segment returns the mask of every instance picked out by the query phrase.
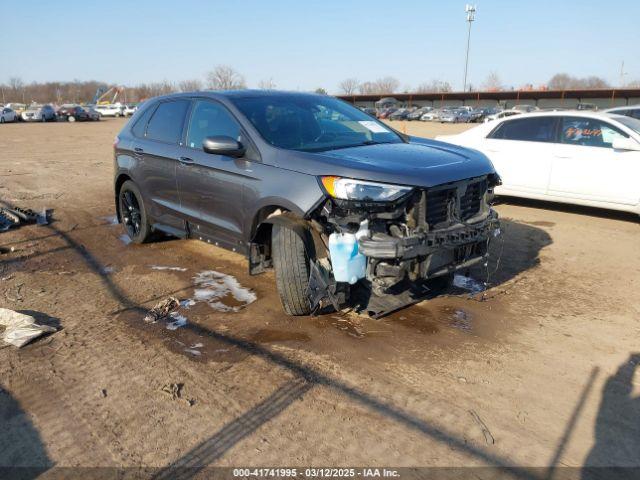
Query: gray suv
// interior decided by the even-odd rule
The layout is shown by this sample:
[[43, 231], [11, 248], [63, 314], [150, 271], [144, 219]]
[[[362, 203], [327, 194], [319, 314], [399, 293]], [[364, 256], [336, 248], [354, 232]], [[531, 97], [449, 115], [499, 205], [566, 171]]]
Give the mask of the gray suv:
[[284, 310], [291, 315], [305, 315], [331, 305], [335, 308], [348, 299], [355, 284], [371, 294], [365, 298], [396, 297], [404, 287], [411, 289], [432, 278], [451, 279], [455, 271], [483, 261], [486, 256], [488, 240], [498, 231], [497, 217], [487, 201], [499, 179], [490, 161], [481, 153], [449, 144], [403, 135], [349, 104], [326, 95], [245, 90], [241, 91], [184, 93], [155, 98], [144, 103], [118, 135], [115, 144], [115, 198], [118, 217], [135, 243], [150, 241], [158, 231], [181, 238], [196, 238], [246, 255], [251, 275], [273, 268]]

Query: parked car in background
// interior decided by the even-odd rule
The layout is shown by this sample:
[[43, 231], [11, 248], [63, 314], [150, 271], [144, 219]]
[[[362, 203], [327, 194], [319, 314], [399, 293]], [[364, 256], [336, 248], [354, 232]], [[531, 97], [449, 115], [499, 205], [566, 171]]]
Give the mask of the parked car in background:
[[124, 116], [124, 107], [120, 104], [104, 104], [102, 105], [95, 105], [94, 109], [100, 113], [104, 117], [119, 117]]
[[420, 120], [422, 116], [429, 112], [434, 108], [432, 107], [428, 106], [426, 107], [422, 107], [415, 110], [407, 115], [406, 119], [410, 121], [419, 120]]
[[10, 108], [15, 112], [16, 116], [16, 121], [22, 121], [22, 117], [21, 116], [23, 112], [26, 108], [26, 105], [21, 103], [11, 102], [12, 103], [7, 103], [4, 107], [6, 108]]
[[577, 104], [576, 109], [576, 110], [583, 111], [594, 111], [598, 110], [598, 108], [595, 104], [589, 103], [582, 103], [582, 102]]
[[378, 114], [378, 118], [381, 119], [386, 119], [393, 113], [398, 109], [395, 107], [390, 107], [379, 111]]
[[13, 122], [17, 121], [17, 117], [16, 112], [12, 109], [8, 107], [3, 107], [0, 111], [0, 123], [6, 123]]
[[390, 120], [405, 120], [411, 111], [410, 109], [406, 108], [400, 108], [390, 114], [387, 118]]
[[375, 108], [369, 107], [358, 107], [360, 110], [369, 115], [375, 117], [377, 116], [377, 112]]
[[484, 120], [485, 123], [513, 116], [522, 114], [523, 112], [522, 111], [514, 110], [504, 110], [497, 113], [485, 117]]
[[29, 107], [23, 112], [21, 116], [22, 120], [27, 121], [42, 121], [40, 122], [55, 121], [57, 118], [56, 113], [54, 109], [51, 105], [44, 105], [42, 106], [34, 105]]
[[251, 275], [273, 268], [278, 292], [286, 314], [305, 315], [331, 304], [339, 309], [339, 299], [347, 296], [352, 285], [358, 282], [371, 293], [367, 298], [392, 295], [394, 309], [398, 308], [397, 292], [409, 284], [419, 288], [424, 281], [438, 278], [449, 284], [455, 271], [486, 262], [488, 240], [498, 233], [497, 213], [487, 204], [487, 194], [499, 180], [489, 160], [481, 152], [400, 134], [348, 104], [327, 95], [248, 90], [244, 91], [170, 95], [149, 100], [120, 131], [114, 145], [114, 196], [118, 216], [130, 238], [138, 244], [150, 240], [155, 230], [183, 238], [195, 237], [246, 255]]
[[605, 110], [604, 112], [607, 113], [617, 114], [627, 116], [638, 119], [640, 119], [640, 105], [635, 105], [633, 106], [617, 107]]
[[518, 111], [522, 113], [527, 113], [539, 110], [539, 108], [532, 105], [520, 104], [512, 107], [511, 110]]
[[86, 110], [81, 107], [76, 105], [70, 106], [64, 106], [59, 109], [57, 113], [59, 119], [65, 121], [71, 122], [80, 121], [86, 121], [90, 120], [89, 116]]
[[436, 121], [439, 119], [440, 115], [446, 112], [448, 110], [444, 109], [433, 109], [422, 115], [420, 119], [423, 121]]
[[126, 116], [130, 116], [134, 114], [137, 109], [137, 105], [135, 104], [126, 104], [124, 107], [123, 111], [123, 115]]
[[494, 189], [497, 194], [563, 202], [640, 213], [640, 120], [625, 116], [584, 111], [562, 111], [524, 114], [487, 123], [456, 135], [440, 136], [436, 139], [484, 152], [490, 158], [502, 180], [502, 185]]
[[439, 116], [439, 121], [442, 123], [469, 123], [471, 116], [469, 111], [465, 109], [454, 109], [443, 112]]
[[92, 106], [86, 106], [84, 108], [87, 113], [89, 117], [89, 120], [94, 121], [100, 121], [101, 119], [101, 114]]

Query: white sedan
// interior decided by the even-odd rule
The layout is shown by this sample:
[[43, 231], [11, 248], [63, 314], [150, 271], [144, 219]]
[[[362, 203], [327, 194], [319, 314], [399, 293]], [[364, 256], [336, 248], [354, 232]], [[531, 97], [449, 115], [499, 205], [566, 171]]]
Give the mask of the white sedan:
[[488, 156], [502, 179], [502, 185], [495, 189], [496, 194], [562, 202], [640, 213], [640, 120], [626, 116], [580, 111], [563, 111], [525, 114], [486, 123], [456, 135], [438, 136], [438, 140], [478, 150]]
[[106, 117], [119, 117], [124, 116], [124, 107], [120, 104], [98, 104], [93, 107], [101, 116]]
[[17, 120], [17, 116], [15, 111], [10, 108], [6, 107], [0, 109], [0, 123], [10, 122], [14, 122]]

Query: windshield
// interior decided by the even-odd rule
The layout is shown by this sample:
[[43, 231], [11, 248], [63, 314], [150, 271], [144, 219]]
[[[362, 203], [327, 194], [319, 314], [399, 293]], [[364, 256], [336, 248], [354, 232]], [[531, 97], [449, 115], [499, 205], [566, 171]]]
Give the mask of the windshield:
[[304, 151], [321, 151], [380, 143], [401, 143], [402, 139], [385, 125], [358, 109], [331, 97], [304, 95], [297, 96], [291, 95], [274, 96], [268, 96], [236, 98], [231, 100], [253, 125], [267, 142], [279, 148]]
[[622, 116], [620, 118], [616, 117], [616, 120], [627, 127], [640, 134], [640, 120], [637, 119], [632, 117]]

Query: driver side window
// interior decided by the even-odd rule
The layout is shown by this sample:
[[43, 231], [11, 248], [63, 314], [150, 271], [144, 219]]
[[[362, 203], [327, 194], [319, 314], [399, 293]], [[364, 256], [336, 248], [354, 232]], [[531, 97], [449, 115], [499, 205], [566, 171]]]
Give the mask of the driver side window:
[[202, 144], [205, 138], [211, 136], [226, 136], [240, 141], [240, 127], [235, 119], [223, 105], [214, 102], [202, 100], [197, 100], [192, 111], [186, 143], [189, 148], [202, 149]]

